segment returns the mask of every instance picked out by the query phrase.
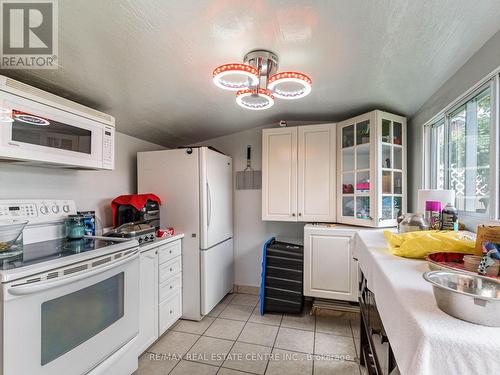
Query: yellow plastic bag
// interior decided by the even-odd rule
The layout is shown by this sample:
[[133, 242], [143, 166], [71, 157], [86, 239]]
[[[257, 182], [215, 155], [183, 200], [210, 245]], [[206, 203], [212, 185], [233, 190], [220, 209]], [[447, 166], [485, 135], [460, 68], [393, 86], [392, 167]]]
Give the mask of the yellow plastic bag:
[[466, 253], [480, 255], [475, 249], [475, 238], [471, 235], [465, 232], [445, 231], [440, 231], [431, 230], [427, 231], [418, 231], [399, 234], [393, 233], [389, 231], [384, 231], [384, 236], [393, 255], [409, 258], [423, 259], [429, 254], [435, 252], [449, 252]]

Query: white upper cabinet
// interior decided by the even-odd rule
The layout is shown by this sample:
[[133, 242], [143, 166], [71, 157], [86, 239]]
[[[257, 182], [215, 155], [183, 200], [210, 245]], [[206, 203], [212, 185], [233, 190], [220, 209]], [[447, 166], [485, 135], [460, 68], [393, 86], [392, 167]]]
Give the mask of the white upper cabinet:
[[280, 128], [278, 129], [267, 129], [263, 130], [262, 180], [262, 220], [288, 221], [296, 221], [297, 209], [297, 128]]
[[298, 220], [309, 222], [313, 221], [322, 222], [330, 222], [335, 221], [336, 212], [335, 211], [336, 198], [335, 194], [336, 168], [335, 162], [336, 158], [336, 136], [335, 127], [329, 123], [325, 125], [306, 126], [298, 127], [298, 199], [297, 204], [298, 216]]
[[337, 172], [337, 187], [339, 192], [337, 204], [337, 221], [341, 223], [377, 227], [393, 226], [397, 225], [396, 219], [402, 212], [406, 212], [406, 118], [380, 111], [373, 111], [338, 123], [337, 130], [338, 143]]
[[336, 212], [335, 207], [336, 202], [335, 195], [336, 139], [335, 124], [304, 126], [263, 130], [262, 200], [262, 219], [280, 221], [311, 221], [330, 222], [335, 221]]

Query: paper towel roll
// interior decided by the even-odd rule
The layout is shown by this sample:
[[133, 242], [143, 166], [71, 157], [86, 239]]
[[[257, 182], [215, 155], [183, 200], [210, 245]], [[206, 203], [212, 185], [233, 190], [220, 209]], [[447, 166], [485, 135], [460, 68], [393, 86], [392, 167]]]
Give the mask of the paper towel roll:
[[416, 214], [417, 213], [425, 214], [425, 201], [437, 201], [441, 202], [442, 209], [449, 203], [455, 206], [455, 190], [423, 189], [418, 190], [417, 210]]

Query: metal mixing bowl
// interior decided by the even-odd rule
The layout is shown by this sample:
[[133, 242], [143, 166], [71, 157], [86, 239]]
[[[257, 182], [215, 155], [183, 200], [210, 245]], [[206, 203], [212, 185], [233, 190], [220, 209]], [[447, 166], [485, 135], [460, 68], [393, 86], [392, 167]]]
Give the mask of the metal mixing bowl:
[[480, 325], [500, 327], [500, 280], [476, 275], [470, 275], [462, 273], [446, 271], [431, 271], [423, 274], [424, 279], [433, 285], [433, 290], [436, 301], [439, 308], [446, 313], [459, 319]]

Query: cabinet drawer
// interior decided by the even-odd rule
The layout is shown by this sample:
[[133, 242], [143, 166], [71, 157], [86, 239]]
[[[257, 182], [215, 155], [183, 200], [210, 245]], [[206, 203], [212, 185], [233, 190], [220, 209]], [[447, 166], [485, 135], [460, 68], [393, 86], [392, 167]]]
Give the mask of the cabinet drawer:
[[266, 276], [275, 277], [289, 280], [300, 281], [303, 279], [303, 270], [295, 270], [278, 267], [270, 266], [268, 266]]
[[159, 305], [159, 335], [161, 335], [174, 323], [181, 317], [182, 313], [181, 307], [182, 305], [182, 294], [180, 290], [178, 293], [174, 295], [167, 299]]
[[177, 274], [181, 272], [181, 257], [179, 256], [169, 261], [159, 265], [159, 280], [160, 284], [164, 282], [172, 277]]
[[303, 270], [303, 260], [301, 259], [297, 259], [282, 257], [277, 256], [267, 255], [266, 259], [266, 263], [270, 266], [278, 267], [295, 270]]
[[181, 242], [182, 241], [178, 240], [173, 242], [159, 247], [159, 263], [161, 264], [167, 261], [180, 255], [181, 253]]
[[174, 294], [181, 289], [182, 281], [182, 273], [180, 273], [175, 276], [169, 279], [162, 284], [160, 285], [159, 294], [159, 299], [160, 303], [162, 302], [169, 297], [169, 296]]

